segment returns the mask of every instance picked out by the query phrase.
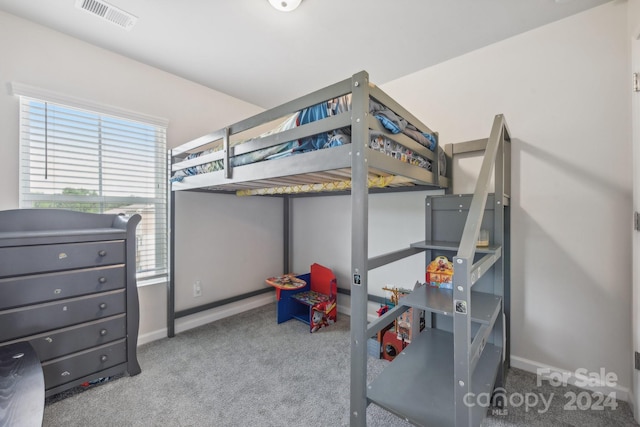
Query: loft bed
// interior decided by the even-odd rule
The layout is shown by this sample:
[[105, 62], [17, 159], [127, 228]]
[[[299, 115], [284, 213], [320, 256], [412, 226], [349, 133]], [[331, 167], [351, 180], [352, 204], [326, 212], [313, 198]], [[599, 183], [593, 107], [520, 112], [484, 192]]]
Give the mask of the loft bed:
[[[351, 425], [366, 425], [364, 414], [368, 401], [366, 395], [366, 339], [373, 330], [367, 330], [367, 304], [371, 297], [367, 290], [367, 271], [424, 251], [424, 247], [412, 247], [374, 258], [368, 259], [368, 193], [373, 192], [449, 189], [451, 185], [451, 149], [446, 152], [440, 147], [437, 134], [374, 84], [370, 83], [368, 73], [363, 71], [344, 80], [179, 146], [170, 151], [170, 179], [171, 229], [170, 274], [167, 302], [167, 328], [169, 337], [175, 336], [175, 319], [271, 291], [266, 288], [181, 311], [175, 311], [175, 235], [175, 192], [184, 191], [278, 196], [284, 199], [283, 272], [290, 271], [290, 197], [313, 194], [351, 194], [351, 283], [349, 289], [338, 290], [351, 296]], [[468, 152], [486, 148], [486, 141], [471, 141]]]
[[[288, 197], [303, 193], [350, 192], [356, 203], [359, 218], [367, 215], [366, 195], [371, 191], [401, 191], [448, 188], [450, 179], [446, 176], [446, 156], [438, 141], [438, 135], [375, 85], [369, 82], [368, 74], [363, 71], [349, 78], [214, 132], [188, 142], [170, 150], [170, 180], [171, 230], [175, 229], [175, 199], [172, 194], [177, 191], [228, 193], [240, 195], [279, 195], [285, 199], [285, 216], [288, 221]], [[174, 236], [171, 232], [170, 275], [168, 290], [167, 328], [169, 337], [175, 335], [175, 319], [270, 291], [261, 289], [212, 303], [175, 312]], [[285, 234], [283, 271], [289, 271], [289, 238]]]
[[[368, 191], [401, 191], [448, 188], [450, 179], [446, 176], [446, 156], [438, 141], [438, 135], [370, 81], [368, 73], [363, 71], [344, 80], [219, 130], [195, 139], [170, 150], [170, 182], [171, 230], [175, 229], [175, 191], [230, 193], [240, 195], [279, 195], [285, 199], [285, 218], [288, 222], [289, 197], [302, 193], [350, 192], [355, 202], [353, 226], [361, 227], [359, 219], [365, 217], [364, 226], [359, 233], [366, 233], [367, 197]], [[265, 288], [212, 303], [175, 312], [174, 236], [171, 232], [167, 322], [168, 336], [175, 336], [175, 319], [270, 291]], [[288, 230], [285, 225], [283, 271], [289, 271], [290, 256]]]

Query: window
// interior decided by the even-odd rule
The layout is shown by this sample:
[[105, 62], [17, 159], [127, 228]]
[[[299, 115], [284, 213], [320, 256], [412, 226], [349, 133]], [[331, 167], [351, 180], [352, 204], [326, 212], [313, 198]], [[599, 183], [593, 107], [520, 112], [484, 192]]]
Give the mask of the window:
[[109, 213], [140, 214], [142, 218], [136, 233], [137, 249], [136, 260], [138, 285], [165, 279], [167, 274], [167, 171], [166, 126], [76, 107], [23, 95], [20, 100], [20, 208], [56, 208], [95, 213]]

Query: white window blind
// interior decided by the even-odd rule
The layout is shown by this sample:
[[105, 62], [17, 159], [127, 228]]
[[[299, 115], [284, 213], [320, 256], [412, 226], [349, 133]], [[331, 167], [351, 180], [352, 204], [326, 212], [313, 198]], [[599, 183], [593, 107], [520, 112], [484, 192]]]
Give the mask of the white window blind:
[[138, 284], [142, 285], [167, 278], [167, 171], [166, 126], [124, 118], [21, 95], [20, 100], [20, 202], [21, 208], [56, 208], [95, 213], [141, 214], [142, 219], [136, 231], [137, 250], [136, 261]]

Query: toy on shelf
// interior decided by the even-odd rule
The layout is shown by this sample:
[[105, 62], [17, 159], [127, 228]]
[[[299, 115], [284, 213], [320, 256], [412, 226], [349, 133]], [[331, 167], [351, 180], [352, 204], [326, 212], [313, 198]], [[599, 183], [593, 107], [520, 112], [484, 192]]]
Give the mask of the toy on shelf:
[[381, 305], [380, 308], [375, 312], [379, 315], [377, 316], [380, 317], [386, 313], [390, 308], [388, 304], [383, 304], [385, 305]]
[[397, 334], [390, 330], [384, 332], [382, 340], [382, 358], [386, 360], [392, 361], [408, 344], [407, 342], [399, 338]]
[[[394, 322], [394, 329], [398, 340], [403, 343], [403, 346], [411, 342], [412, 338], [414, 335], [413, 312], [414, 308], [410, 308], [400, 315]], [[391, 301], [394, 306], [398, 304], [399, 299], [407, 295], [412, 292], [411, 290], [402, 288], [395, 288], [383, 287], [382, 289], [391, 293]], [[414, 333], [416, 333], [424, 329], [424, 311], [420, 311], [419, 322], [419, 330]], [[415, 284], [419, 287], [419, 282]]]
[[452, 280], [454, 271], [452, 262], [451, 262], [444, 256], [438, 256], [427, 266], [426, 273], [426, 283], [430, 286], [447, 289], [453, 289]]
[[489, 245], [489, 231], [485, 229], [480, 229], [476, 245], [478, 247], [488, 247]]

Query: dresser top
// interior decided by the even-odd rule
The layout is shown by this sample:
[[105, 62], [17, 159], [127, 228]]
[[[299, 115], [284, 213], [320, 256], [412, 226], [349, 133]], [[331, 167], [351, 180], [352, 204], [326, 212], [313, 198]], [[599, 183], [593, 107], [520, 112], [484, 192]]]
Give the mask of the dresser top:
[[120, 240], [126, 238], [126, 231], [121, 229], [111, 228], [105, 228], [101, 229], [61, 230], [26, 231], [10, 232], [0, 232], [0, 247], [46, 244], [52, 244], [76, 242], [85, 242], [107, 240]]
[[129, 217], [113, 214], [95, 214], [56, 209], [19, 209], [15, 210], [0, 211], [0, 247], [75, 242], [82, 242], [102, 240], [115, 240], [127, 238], [128, 224], [135, 225], [141, 220], [138, 214]]

